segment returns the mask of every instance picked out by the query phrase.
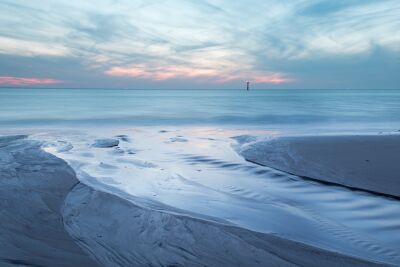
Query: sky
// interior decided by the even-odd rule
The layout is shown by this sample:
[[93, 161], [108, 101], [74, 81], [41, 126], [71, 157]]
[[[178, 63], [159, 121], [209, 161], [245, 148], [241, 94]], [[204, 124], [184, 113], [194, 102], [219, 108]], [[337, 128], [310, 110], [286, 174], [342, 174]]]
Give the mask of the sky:
[[369, 89], [400, 89], [400, 0], [145, 0], [67, 0], [0, 0], [0, 87], [106, 88], [159, 89], [212, 89], [217, 88], [236, 89], [245, 88], [246, 81], [250, 81], [252, 88]]

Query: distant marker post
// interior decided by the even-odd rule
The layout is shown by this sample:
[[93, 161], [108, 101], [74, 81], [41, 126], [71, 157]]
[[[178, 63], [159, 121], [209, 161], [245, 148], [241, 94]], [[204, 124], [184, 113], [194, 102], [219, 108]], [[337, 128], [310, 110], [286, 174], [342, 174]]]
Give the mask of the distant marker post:
[[246, 84], [247, 84], [247, 91], [249, 91], [250, 87], [250, 82], [248, 80]]

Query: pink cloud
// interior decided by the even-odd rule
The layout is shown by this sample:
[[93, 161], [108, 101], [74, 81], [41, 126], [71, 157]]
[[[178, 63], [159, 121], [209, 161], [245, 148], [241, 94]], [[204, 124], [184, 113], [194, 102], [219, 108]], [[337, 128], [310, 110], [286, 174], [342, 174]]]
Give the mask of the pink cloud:
[[20, 77], [4, 76], [0, 76], [0, 85], [20, 86], [24, 86], [43, 85], [48, 85], [62, 83], [62, 81], [53, 79], [32, 78]]
[[224, 83], [232, 81], [239, 81], [248, 80], [254, 83], [268, 83], [277, 84], [290, 82], [291, 80], [287, 78], [282, 73], [266, 73], [251, 71], [245, 71], [239, 74], [238, 71], [234, 72], [221, 72], [214, 69], [198, 68], [193, 68], [181, 66], [158, 67], [154, 68], [141, 65], [135, 65], [133, 66], [113, 67], [105, 72], [107, 75], [119, 77], [128, 77], [139, 78], [157, 81], [160, 81], [172, 79], [206, 79], [218, 83]]

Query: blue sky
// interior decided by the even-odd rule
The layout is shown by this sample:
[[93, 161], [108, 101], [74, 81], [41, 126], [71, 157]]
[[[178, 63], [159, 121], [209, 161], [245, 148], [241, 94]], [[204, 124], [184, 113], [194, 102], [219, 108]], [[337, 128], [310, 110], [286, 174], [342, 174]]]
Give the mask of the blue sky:
[[247, 79], [257, 88], [383, 88], [400, 89], [400, 0], [255, 0], [251, 1], [213, 0], [98, 0], [94, 1], [24, 0], [1, 0], [0, 5], [0, 86], [10, 86], [132, 88], [177, 88], [181, 89], [204, 88], [243, 88]]

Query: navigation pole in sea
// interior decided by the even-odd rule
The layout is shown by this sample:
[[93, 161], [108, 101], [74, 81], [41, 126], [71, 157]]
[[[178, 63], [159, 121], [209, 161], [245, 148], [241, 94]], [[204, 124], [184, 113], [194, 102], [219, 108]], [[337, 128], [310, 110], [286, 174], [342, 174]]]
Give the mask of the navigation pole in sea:
[[249, 91], [250, 87], [250, 82], [248, 81], [246, 82], [247, 86], [247, 91]]

